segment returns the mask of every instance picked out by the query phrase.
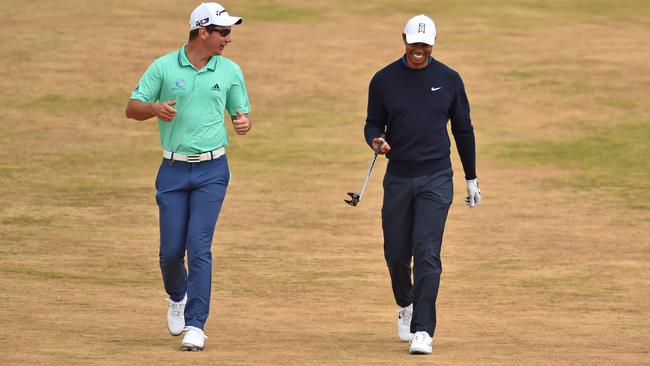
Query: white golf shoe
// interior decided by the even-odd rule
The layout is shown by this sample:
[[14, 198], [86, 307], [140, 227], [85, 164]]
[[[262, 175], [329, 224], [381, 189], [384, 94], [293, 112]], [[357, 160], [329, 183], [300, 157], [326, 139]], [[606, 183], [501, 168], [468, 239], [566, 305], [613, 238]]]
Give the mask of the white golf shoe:
[[411, 305], [399, 309], [397, 313], [397, 325], [398, 335], [401, 341], [405, 342], [409, 342], [413, 336], [413, 333], [410, 332], [410, 329], [412, 317], [412, 311], [413, 307], [411, 303]]
[[432, 354], [432, 340], [428, 333], [424, 331], [417, 331], [414, 335], [410, 342], [410, 354]]
[[168, 298], [169, 303], [167, 317], [167, 323], [169, 332], [172, 336], [176, 336], [180, 335], [185, 327], [184, 312], [185, 307], [187, 300], [187, 294], [180, 302], [175, 302]]
[[202, 330], [196, 327], [190, 326], [184, 328], [186, 332], [184, 337], [182, 341], [182, 351], [202, 351], [205, 346], [205, 339], [208, 338]]

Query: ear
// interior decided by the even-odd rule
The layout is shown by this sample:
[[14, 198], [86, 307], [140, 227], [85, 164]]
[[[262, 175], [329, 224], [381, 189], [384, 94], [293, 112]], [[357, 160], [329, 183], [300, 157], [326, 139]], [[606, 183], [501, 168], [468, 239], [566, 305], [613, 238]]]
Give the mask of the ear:
[[210, 33], [204, 28], [199, 28], [199, 37], [204, 40], [205, 40], [209, 37]]

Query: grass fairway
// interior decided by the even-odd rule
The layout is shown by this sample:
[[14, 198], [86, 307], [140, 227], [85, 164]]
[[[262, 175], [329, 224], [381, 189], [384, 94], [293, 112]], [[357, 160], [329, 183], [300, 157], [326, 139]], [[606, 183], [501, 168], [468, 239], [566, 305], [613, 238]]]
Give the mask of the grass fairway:
[[[158, 226], [153, 184], [161, 156], [156, 123], [127, 120], [122, 113], [132, 89], [153, 59], [181, 46], [187, 37], [187, 19], [196, 2], [163, 0], [46, 1], [3, 0], [0, 4], [0, 89], [2, 120], [0, 175], [0, 324], [2, 365], [185, 365], [189, 363], [231, 365], [647, 365], [650, 359], [650, 198], [649, 193], [650, 55], [649, 1], [362, 1], [224, 1], [231, 14], [244, 16], [224, 54], [239, 63], [247, 79], [255, 125], [250, 136], [238, 136], [231, 130], [228, 152], [233, 175], [213, 244], [213, 293], [205, 353], [181, 353], [179, 339], [168, 336], [165, 323], [166, 302], [158, 265]], [[393, 300], [383, 256], [380, 212], [385, 159], [379, 159], [362, 203], [354, 209], [344, 204], [345, 192], [359, 190], [372, 154], [362, 140], [368, 83], [375, 71], [402, 55], [401, 31], [407, 19], [423, 11], [435, 19], [439, 32], [433, 56], [459, 71], [465, 80], [478, 140], [478, 173], [485, 203], [475, 211], [464, 207], [464, 177], [454, 149], [456, 200], [450, 211], [443, 248], [444, 267], [433, 356], [414, 358], [396, 337]]]

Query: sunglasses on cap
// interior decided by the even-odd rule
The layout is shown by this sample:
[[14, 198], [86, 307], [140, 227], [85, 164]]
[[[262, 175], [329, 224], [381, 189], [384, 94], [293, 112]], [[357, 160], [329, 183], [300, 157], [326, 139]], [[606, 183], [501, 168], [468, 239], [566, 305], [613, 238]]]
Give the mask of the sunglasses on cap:
[[212, 27], [209, 26], [204, 28], [210, 33], [214, 32], [218, 32], [222, 37], [226, 37], [231, 33], [231, 29], [229, 28], [224, 29], [220, 28]]

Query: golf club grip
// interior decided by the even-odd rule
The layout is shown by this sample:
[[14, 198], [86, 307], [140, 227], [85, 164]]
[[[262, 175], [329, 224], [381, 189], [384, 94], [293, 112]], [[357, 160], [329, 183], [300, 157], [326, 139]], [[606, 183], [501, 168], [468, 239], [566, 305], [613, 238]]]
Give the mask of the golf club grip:
[[[384, 144], [382, 143], [383, 144], [378, 144], [377, 148], [375, 150], [375, 155], [378, 155], [381, 150], [381, 146]], [[385, 134], [381, 134], [380, 137], [380, 138], [385, 140]]]

